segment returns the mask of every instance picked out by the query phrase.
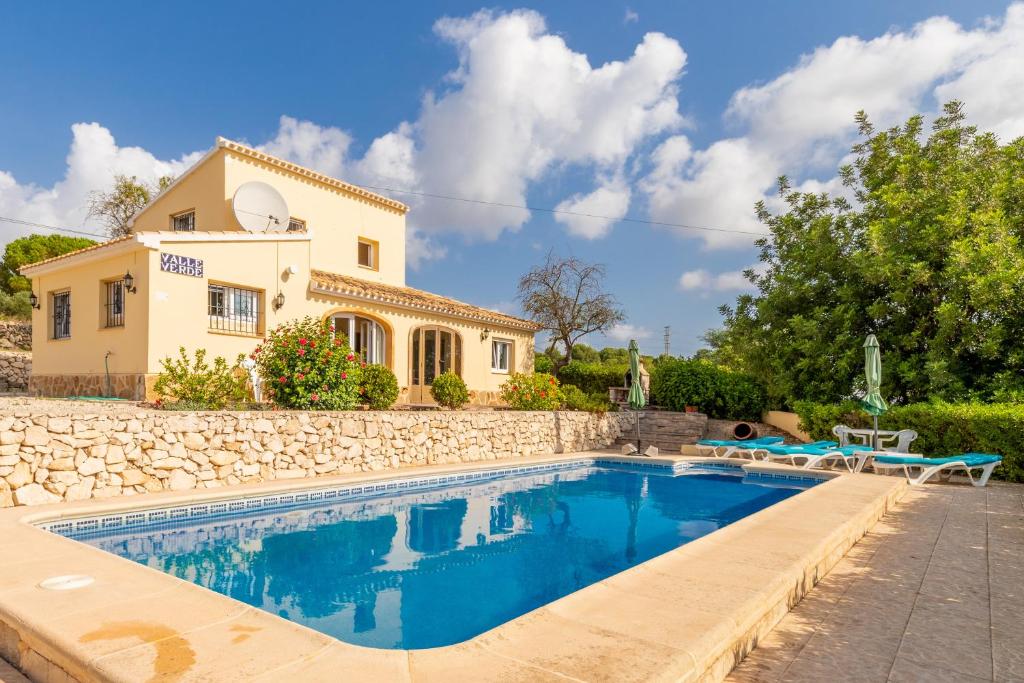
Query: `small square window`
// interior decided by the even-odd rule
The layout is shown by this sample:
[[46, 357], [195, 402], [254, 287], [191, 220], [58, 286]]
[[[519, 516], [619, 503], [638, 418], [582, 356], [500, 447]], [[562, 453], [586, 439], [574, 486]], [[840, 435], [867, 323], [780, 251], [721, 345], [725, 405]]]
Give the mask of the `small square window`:
[[288, 232], [304, 232], [306, 229], [306, 221], [293, 217], [289, 219]]
[[188, 211], [177, 214], [171, 216], [171, 226], [174, 231], [186, 231], [190, 232], [195, 231], [195, 211], [193, 210]]
[[492, 372], [509, 373], [511, 364], [512, 341], [496, 339], [492, 341]]
[[358, 264], [363, 267], [374, 269], [378, 269], [378, 243], [374, 241], [360, 238], [358, 242]]

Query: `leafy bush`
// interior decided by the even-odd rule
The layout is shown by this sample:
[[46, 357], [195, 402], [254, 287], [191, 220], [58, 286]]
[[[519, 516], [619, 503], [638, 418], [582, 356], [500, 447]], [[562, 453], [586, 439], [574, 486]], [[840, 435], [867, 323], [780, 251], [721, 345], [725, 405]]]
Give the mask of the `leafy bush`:
[[[1024, 403], [958, 403], [930, 402], [895, 406], [879, 418], [879, 428], [885, 430], [914, 429], [920, 436], [912, 443], [911, 450], [933, 457], [957, 455], [967, 452], [980, 452], [1000, 454], [1004, 458], [1002, 467], [995, 469], [995, 477], [1017, 482], [1024, 481]], [[797, 401], [794, 406], [800, 418], [802, 428], [816, 439], [834, 438], [830, 429], [837, 424], [844, 424], [856, 428], [866, 428], [872, 425], [871, 417], [852, 400], [839, 405]]]
[[574, 360], [560, 369], [558, 373], [558, 379], [562, 384], [573, 385], [581, 389], [585, 394], [606, 394], [609, 388], [613, 386], [623, 386], [625, 375], [629, 368], [628, 364], [616, 364], [586, 363]]
[[560, 385], [559, 390], [561, 402], [561, 408], [565, 410], [571, 410], [593, 412], [608, 412], [614, 408], [605, 395], [601, 394], [587, 394], [574, 385]]
[[536, 354], [534, 358], [534, 368], [535, 372], [552, 373], [554, 369], [554, 362], [552, 358], [545, 354]]
[[29, 292], [25, 291], [20, 291], [13, 294], [9, 294], [0, 292], [0, 318], [5, 319], [26, 320], [30, 320], [32, 311], [31, 304], [29, 300]]
[[362, 401], [375, 410], [385, 410], [391, 407], [397, 399], [399, 392], [398, 382], [394, 373], [384, 365], [372, 364], [362, 369], [361, 384], [359, 389]]
[[527, 374], [523, 373], [515, 373], [501, 386], [500, 397], [512, 408], [518, 410], [556, 410], [560, 405], [561, 400], [558, 381], [554, 376], [544, 373]]
[[187, 410], [215, 410], [246, 400], [245, 377], [239, 366], [244, 357], [240, 355], [233, 367], [222, 357], [216, 357], [211, 367], [206, 361], [206, 349], [197, 349], [194, 353], [194, 358], [190, 359], [183, 345], [177, 358], [166, 357], [160, 361], [162, 368], [153, 388], [168, 408]]
[[767, 405], [766, 395], [763, 386], [750, 376], [727, 370], [705, 360], [688, 359], [661, 360], [655, 365], [651, 378], [651, 394], [654, 403], [671, 410], [682, 411], [688, 406], [694, 406], [712, 418], [736, 420], [759, 420]]
[[461, 409], [469, 400], [468, 388], [462, 378], [453, 371], [449, 370], [435, 377], [431, 387], [431, 394], [436, 402], [440, 405], [452, 409]]
[[329, 320], [307, 317], [300, 320], [283, 324], [274, 329], [252, 355], [263, 379], [265, 392], [278, 406], [296, 409], [345, 410], [358, 406], [361, 369], [364, 365], [349, 347], [343, 334], [335, 334], [333, 325]]

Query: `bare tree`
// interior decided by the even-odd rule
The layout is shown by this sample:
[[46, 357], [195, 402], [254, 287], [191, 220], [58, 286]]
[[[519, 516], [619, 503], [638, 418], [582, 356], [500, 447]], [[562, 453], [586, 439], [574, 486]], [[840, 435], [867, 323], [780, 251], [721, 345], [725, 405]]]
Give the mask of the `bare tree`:
[[564, 346], [565, 355], [555, 363], [557, 369], [571, 361], [573, 347], [582, 337], [595, 332], [603, 332], [625, 319], [624, 313], [613, 296], [603, 291], [603, 280], [606, 273], [603, 265], [585, 263], [573, 257], [562, 259], [550, 251], [544, 264], [536, 266], [519, 280], [518, 297], [525, 312], [550, 333], [552, 349], [558, 342]]
[[88, 217], [101, 219], [110, 237], [115, 238], [129, 234], [130, 230], [128, 224], [129, 220], [159, 192], [168, 187], [174, 179], [168, 176], [161, 177], [155, 186], [138, 181], [136, 176], [116, 175], [112, 189], [108, 192], [96, 191], [90, 193], [88, 200]]

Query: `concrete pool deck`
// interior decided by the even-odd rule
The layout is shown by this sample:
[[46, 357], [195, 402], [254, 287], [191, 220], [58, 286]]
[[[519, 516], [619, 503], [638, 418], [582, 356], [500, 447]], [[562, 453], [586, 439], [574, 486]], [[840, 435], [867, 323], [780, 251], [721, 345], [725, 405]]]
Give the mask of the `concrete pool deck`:
[[[15, 664], [35, 681], [268, 681], [369, 680], [516, 680], [657, 681], [721, 680], [907, 491], [904, 479], [863, 474], [824, 475], [830, 480], [679, 548], [546, 605], [461, 644], [429, 650], [375, 650], [351, 645], [171, 576], [31, 526], [33, 522], [337, 485], [347, 482], [390, 479], [598, 457], [618, 460], [605, 452], [414, 468], [396, 472], [292, 481], [5, 510], [0, 513], [0, 656]], [[89, 587], [66, 591], [44, 590], [38, 584], [49, 577], [83, 573], [96, 579]], [[804, 475], [790, 466], [743, 462], [750, 470]], [[671, 456], [651, 460], [709, 460]]]
[[1024, 485], [993, 482], [983, 489], [962, 485], [929, 485], [911, 490], [892, 513], [886, 515], [807, 597], [795, 607], [726, 680], [734, 683], [799, 683], [833, 679], [838, 675], [849, 681], [892, 682], [917, 681], [1024, 681], [1024, 505]]

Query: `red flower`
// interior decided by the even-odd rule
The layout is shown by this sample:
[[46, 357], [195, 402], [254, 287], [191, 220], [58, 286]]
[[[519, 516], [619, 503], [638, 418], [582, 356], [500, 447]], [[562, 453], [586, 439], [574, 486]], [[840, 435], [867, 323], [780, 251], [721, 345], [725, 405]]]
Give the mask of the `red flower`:
[[355, 360], [354, 359], [354, 354], [350, 353], [346, 356], [346, 360], [351, 361]]
[[333, 356], [333, 352], [331, 351], [327, 351], [326, 353], [326, 357], [329, 358], [330, 358]]
[[311, 401], [318, 401], [319, 397], [317, 393], [313, 393], [310, 397]]
[[286, 383], [286, 381], [287, 381], [285, 376], [281, 376], [280, 378], [279, 376], [279, 383]]
[[309, 344], [310, 348], [315, 348], [316, 344], [315, 341], [310, 341]]
[[342, 372], [340, 376], [342, 380], [348, 379], [347, 378], [347, 374], [346, 372]]
[[298, 380], [303, 380], [305, 376], [304, 374], [300, 372], [300, 373], [297, 374], [296, 377]]
[[335, 330], [335, 326], [334, 324], [330, 324], [329, 327], [329, 331], [334, 332]]
[[553, 377], [549, 379], [549, 383], [552, 385], [555, 385], [556, 381]]
[[361, 368], [366, 368], [367, 366], [368, 365], [364, 362], [361, 363]]
[[335, 338], [334, 343], [335, 346], [339, 346], [343, 343], [342, 342], [341, 338]]
[[298, 349], [297, 354], [300, 356], [304, 356], [306, 352], [305, 349]]
[[539, 393], [540, 397], [542, 398], [546, 397], [547, 393], [543, 390], [542, 389]]
[[307, 339], [305, 338], [300, 338], [298, 342], [300, 346], [305, 346], [307, 343]]

